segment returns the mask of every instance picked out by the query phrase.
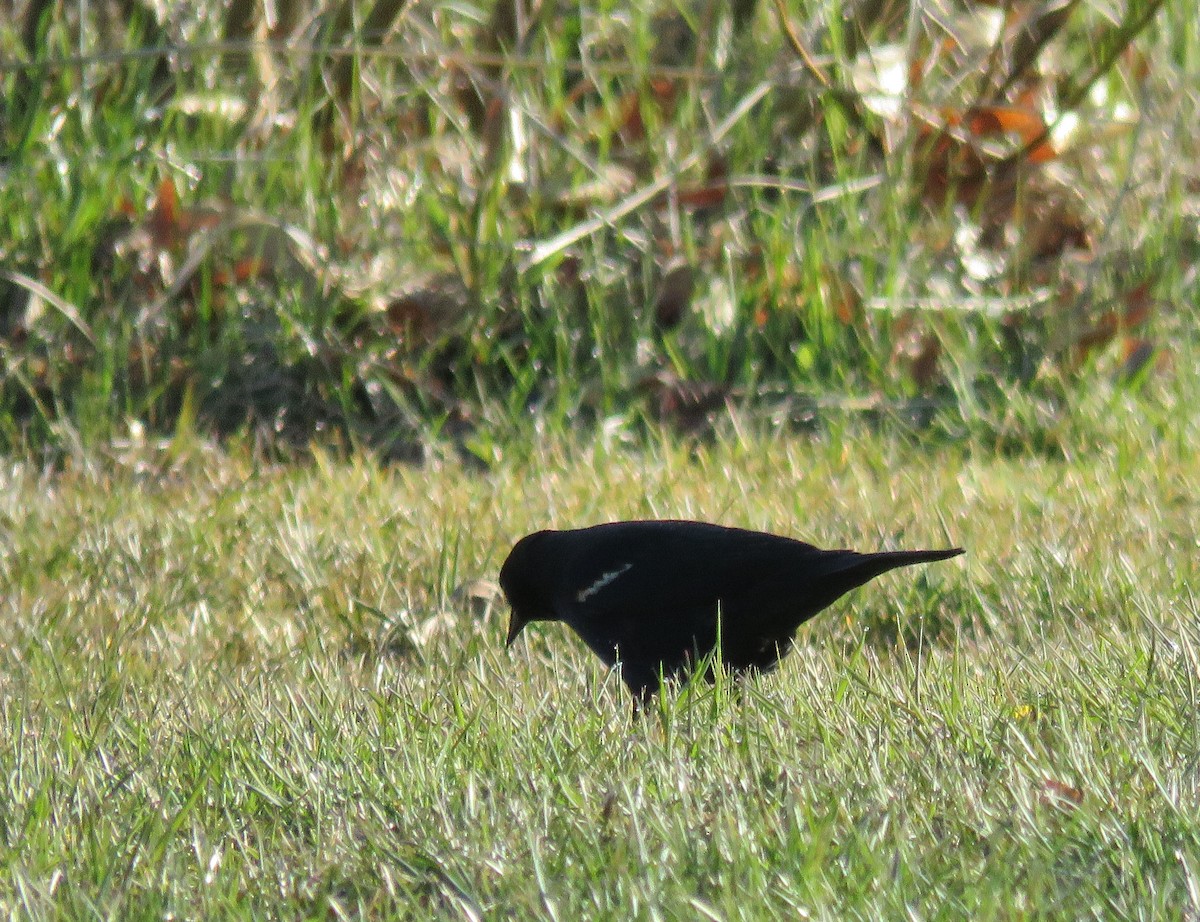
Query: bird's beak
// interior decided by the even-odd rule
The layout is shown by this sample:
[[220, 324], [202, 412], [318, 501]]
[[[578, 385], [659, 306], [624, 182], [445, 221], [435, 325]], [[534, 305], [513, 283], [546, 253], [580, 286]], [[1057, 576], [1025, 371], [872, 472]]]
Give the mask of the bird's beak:
[[511, 614], [509, 628], [506, 643], [506, 648], [510, 648], [517, 638], [527, 623], [527, 621], [518, 616], [515, 610]]

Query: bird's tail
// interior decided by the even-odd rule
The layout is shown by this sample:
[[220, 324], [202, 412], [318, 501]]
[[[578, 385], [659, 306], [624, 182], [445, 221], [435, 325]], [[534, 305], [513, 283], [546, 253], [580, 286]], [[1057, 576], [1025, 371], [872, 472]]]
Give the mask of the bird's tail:
[[855, 560], [850, 560], [842, 567], [836, 568], [830, 572], [839, 572], [861, 574], [863, 582], [896, 568], [923, 563], [939, 561], [965, 554], [964, 548], [951, 548], [949, 549], [881, 552], [871, 553], [854, 553]]
[[826, 605], [846, 593], [891, 570], [906, 566], [949, 559], [966, 553], [962, 547], [949, 549], [861, 553], [847, 550], [826, 552], [825, 566], [821, 575], [823, 595], [827, 597]]

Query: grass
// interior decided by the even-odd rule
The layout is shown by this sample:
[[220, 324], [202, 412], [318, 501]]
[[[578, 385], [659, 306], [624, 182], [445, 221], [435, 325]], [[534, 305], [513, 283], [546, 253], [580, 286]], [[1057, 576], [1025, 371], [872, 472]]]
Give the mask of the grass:
[[[956, 441], [965, 434], [1030, 443], [1100, 374], [1136, 389], [1195, 344], [1195, 86], [1200, 67], [1193, 6], [1174, 0], [1136, 0], [1113, 10], [1028, 8], [988, 41], [999, 15], [981, 5], [887, 17], [902, 4], [861, 4], [848, 13], [826, 2], [638, 7], [539, 5], [522, 37], [504, 14], [512, 9], [378, 3], [365, 21], [347, 4], [297, 3], [267, 32], [249, 4], [206, 5], [167, 16], [136, 4], [127, 18], [31, 0], [0, 33], [0, 448], [59, 455], [124, 437], [131, 423], [161, 436], [192, 427], [204, 438], [251, 433], [285, 451], [317, 442], [411, 461], [447, 440], [484, 465], [534, 411], [552, 431], [620, 426], [637, 436], [650, 423], [706, 431], [727, 400], [749, 412], [824, 423], [845, 408], [897, 416]], [[780, 15], [818, 59], [819, 78], [787, 39]], [[664, 297], [663, 278], [681, 264], [693, 284]], [[914, 78], [908, 87], [879, 82], [894, 64]], [[1014, 394], [1031, 402], [1031, 412], [1013, 415]], [[1052, 148], [1032, 143], [1053, 126]]]
[[[317, 458], [311, 466], [261, 466], [248, 452], [163, 458], [147, 446], [118, 460], [46, 478], [18, 465], [5, 474], [1, 636], [4, 734], [0, 747], [3, 912], [28, 917], [419, 917], [844, 918], [1179, 918], [1195, 911], [1200, 877], [1198, 651], [1194, 542], [1196, 459], [1185, 445], [1138, 426], [1138, 404], [1120, 399], [1106, 408], [1118, 440], [1059, 460], [924, 446], [858, 431], [837, 439], [763, 438], [686, 449], [670, 437], [638, 454], [620, 446], [560, 444], [482, 476], [450, 461], [425, 470]], [[822, 542], [870, 548], [963, 543], [966, 560], [879, 579], [816, 620], [776, 675], [680, 688], [640, 721], [613, 677], [564, 629], [533, 630], [506, 655], [502, 605], [477, 608], [457, 588], [494, 573], [511, 540], [531, 528], [637, 515], [687, 515], [779, 530]], [[1194, 436], [1194, 412], [1176, 419]]]

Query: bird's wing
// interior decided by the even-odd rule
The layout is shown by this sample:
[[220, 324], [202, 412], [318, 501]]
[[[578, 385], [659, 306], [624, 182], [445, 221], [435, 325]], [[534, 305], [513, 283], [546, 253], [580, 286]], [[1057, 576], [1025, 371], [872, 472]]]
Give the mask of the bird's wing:
[[673, 536], [671, 541], [665, 542], [649, 528], [630, 528], [600, 533], [561, 568], [556, 597], [571, 619], [605, 622], [617, 617], [641, 615], [649, 617], [713, 600], [722, 581], [725, 565], [724, 555], [686, 530]]
[[577, 555], [564, 562], [555, 592], [560, 614], [601, 657], [611, 663], [616, 656], [614, 646], [638, 651], [644, 658], [676, 663], [694, 648], [703, 654], [716, 643], [719, 604], [724, 625], [749, 618], [746, 603], [761, 585], [777, 580], [779, 569], [809, 546], [772, 536], [743, 531], [732, 541], [727, 529], [692, 526], [673, 527], [669, 525], [616, 528], [596, 534]]

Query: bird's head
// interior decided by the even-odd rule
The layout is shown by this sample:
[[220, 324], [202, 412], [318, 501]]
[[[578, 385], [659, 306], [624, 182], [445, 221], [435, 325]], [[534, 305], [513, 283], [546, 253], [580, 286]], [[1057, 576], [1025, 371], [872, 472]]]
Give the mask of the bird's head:
[[501, 568], [499, 579], [501, 587], [511, 607], [511, 614], [506, 646], [511, 646], [529, 621], [552, 619], [555, 615], [549, 596], [549, 581], [552, 575], [539, 565], [539, 547], [548, 533], [540, 531], [520, 539], [514, 546]]

